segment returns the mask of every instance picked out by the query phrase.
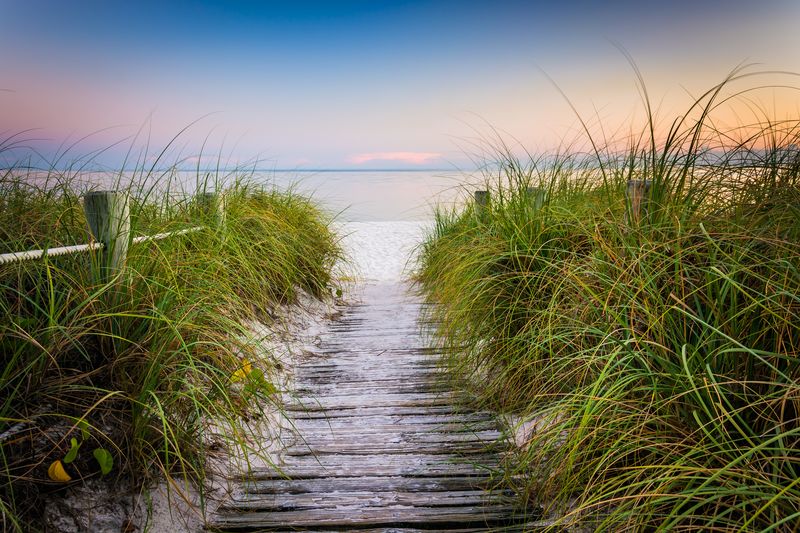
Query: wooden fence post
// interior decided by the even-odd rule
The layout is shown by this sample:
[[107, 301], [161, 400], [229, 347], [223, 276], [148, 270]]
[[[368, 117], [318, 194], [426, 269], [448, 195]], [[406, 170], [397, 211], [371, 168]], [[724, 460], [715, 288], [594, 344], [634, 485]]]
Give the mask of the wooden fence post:
[[224, 230], [225, 226], [225, 210], [226, 204], [224, 195], [212, 192], [206, 192], [199, 195], [200, 210], [211, 228], [218, 231]]
[[108, 280], [124, 267], [130, 240], [130, 221], [128, 197], [126, 193], [113, 191], [95, 191], [84, 194], [84, 211], [87, 222], [95, 240], [103, 244], [103, 248], [97, 255], [98, 259], [96, 267], [97, 278], [104, 282]]
[[474, 193], [474, 199], [476, 208], [476, 212], [478, 215], [482, 215], [488, 205], [490, 196], [489, 191], [483, 190], [476, 190]]
[[652, 182], [649, 180], [628, 180], [627, 184], [626, 193], [627, 208], [626, 217], [626, 224], [632, 223], [638, 225], [643, 217], [647, 217], [649, 194]]
[[528, 201], [529, 201], [531, 207], [536, 211], [540, 210], [543, 206], [545, 201], [547, 192], [543, 189], [538, 187], [528, 187], [527, 190]]

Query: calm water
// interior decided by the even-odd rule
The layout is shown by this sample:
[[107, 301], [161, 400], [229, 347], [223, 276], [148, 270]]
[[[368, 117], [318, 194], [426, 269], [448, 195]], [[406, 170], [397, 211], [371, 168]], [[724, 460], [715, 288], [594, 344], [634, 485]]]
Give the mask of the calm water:
[[463, 197], [471, 178], [465, 174], [441, 171], [318, 171], [314, 172], [280, 172], [256, 173], [256, 179], [274, 184], [283, 189], [294, 183], [297, 190], [310, 195], [328, 210], [338, 214], [339, 219], [345, 221], [381, 221], [426, 220], [432, 218], [432, 206], [436, 203], [451, 205]]

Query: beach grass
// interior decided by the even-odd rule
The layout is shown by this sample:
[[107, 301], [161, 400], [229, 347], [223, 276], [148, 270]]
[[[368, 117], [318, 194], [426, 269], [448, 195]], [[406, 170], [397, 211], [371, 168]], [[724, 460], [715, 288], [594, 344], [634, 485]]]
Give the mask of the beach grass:
[[[320, 297], [331, 293], [331, 268], [341, 253], [327, 216], [308, 198], [255, 182], [246, 170], [227, 173], [196, 171], [187, 187], [174, 179], [177, 173], [138, 166], [137, 170], [111, 179], [110, 187], [129, 194], [133, 236], [148, 235], [199, 226], [204, 229], [188, 234], [132, 245], [124, 269], [111, 279], [99, 280], [91, 272], [92, 252], [0, 264], [0, 340], [4, 370], [0, 383], [1, 529], [24, 530], [34, 525], [46, 494], [74, 483], [101, 476], [143, 484], [160, 475], [183, 477], [202, 486], [210, 447], [247, 447], [246, 421], [260, 415], [261, 406], [275, 403], [274, 367], [265, 359], [246, 324], [255, 319], [269, 324], [277, 306], [295, 302], [299, 291]], [[0, 171], [0, 253], [85, 243], [91, 240], [81, 205], [81, 167], [30, 169], [29, 158], [14, 154], [17, 162]], [[203, 209], [196, 194], [214, 190], [225, 199], [224, 223]], [[51, 465], [59, 460], [70, 482], [54, 481]], [[97, 448], [111, 454], [110, 472], [103, 474]], [[68, 456], [77, 445], [77, 455], [68, 462]]]
[[[447, 367], [489, 406], [514, 414], [519, 448], [508, 461], [506, 475], [530, 504], [540, 506], [554, 531], [577, 526], [600, 531], [796, 531], [800, 522], [800, 204], [800, 121], [766, 119], [721, 131], [714, 114], [728, 98], [747, 95], [761, 87], [738, 88], [751, 74], [738, 71], [694, 101], [685, 113], [661, 129], [645, 97], [648, 118], [641, 134], [629, 138], [625, 149], [598, 134], [589, 138], [589, 151], [567, 151], [522, 161], [500, 141], [491, 144], [493, 165], [486, 169], [485, 186], [490, 198], [484, 207], [469, 200], [462, 209], [438, 209], [434, 229], [421, 249], [418, 279], [428, 299]], [[625, 195], [630, 180], [648, 180], [649, 188], [640, 212]]]

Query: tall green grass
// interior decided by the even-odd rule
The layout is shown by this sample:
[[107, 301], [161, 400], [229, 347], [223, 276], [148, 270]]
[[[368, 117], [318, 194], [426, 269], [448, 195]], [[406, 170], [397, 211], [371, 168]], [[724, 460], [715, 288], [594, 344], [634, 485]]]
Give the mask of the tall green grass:
[[[438, 210], [435, 229], [422, 248], [419, 278], [439, 327], [439, 338], [454, 374], [480, 391], [485, 402], [528, 420], [525, 445], [509, 461], [507, 474], [531, 503], [542, 506], [557, 530], [578, 524], [601, 531], [797, 531], [800, 526], [800, 149], [800, 121], [767, 121], [723, 131], [714, 126], [714, 112], [745, 75], [737, 73], [701, 97], [661, 135], [652, 113], [643, 133], [629, 141], [627, 150], [611, 150], [605, 139], [591, 138], [592, 150], [521, 161], [499, 142], [495, 166], [485, 181], [492, 198], [484, 210], [469, 202], [462, 210]], [[624, 194], [629, 179], [651, 180], [648, 210], [637, 223]]]
[[[13, 429], [0, 445], [0, 522], [4, 530], [25, 529], [35, 522], [44, 495], [63, 486], [48, 479], [48, 466], [68, 454], [73, 437], [81, 444], [77, 458], [66, 467], [74, 482], [102, 475], [91, 450], [99, 447], [111, 452], [114, 462], [110, 476], [145, 482], [158, 472], [202, 482], [211, 433], [228, 439], [227, 446], [246, 446], [245, 423], [275, 391], [268, 362], [258, 357], [252, 335], [243, 324], [249, 319], [268, 320], [276, 305], [295, 301], [298, 289], [320, 297], [329, 291], [331, 267], [340, 253], [326, 217], [309, 199], [256, 183], [247, 172], [233, 172], [224, 183], [225, 224], [218, 227], [210, 221], [193, 195], [184, 195], [171, 174], [142, 167], [114, 186], [126, 189], [131, 199], [132, 234], [145, 235], [202, 225], [207, 229], [190, 234], [131, 246], [125, 270], [104, 284], [91, 277], [90, 254], [78, 254], [0, 265], [0, 435]], [[80, 203], [81, 169], [32, 171], [23, 166], [28, 160], [15, 155], [20, 163], [0, 171], [0, 253], [88, 242], [91, 238]], [[207, 174], [198, 170], [190, 186], [202, 191], [223, 186], [221, 172]], [[253, 366], [246, 375], [238, 370]]]

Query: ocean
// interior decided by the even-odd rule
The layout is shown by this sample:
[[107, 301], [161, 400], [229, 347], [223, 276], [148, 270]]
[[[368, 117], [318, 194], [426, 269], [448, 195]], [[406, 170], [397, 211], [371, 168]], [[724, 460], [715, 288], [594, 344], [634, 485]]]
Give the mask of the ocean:
[[451, 206], [462, 200], [471, 190], [467, 184], [475, 181], [468, 174], [450, 171], [354, 171], [322, 170], [318, 171], [296, 171], [256, 172], [253, 177], [258, 181], [275, 184], [278, 188], [283, 189], [293, 186], [299, 192], [309, 195], [340, 220], [346, 222], [391, 221], [419, 221], [432, 219], [434, 204]]

